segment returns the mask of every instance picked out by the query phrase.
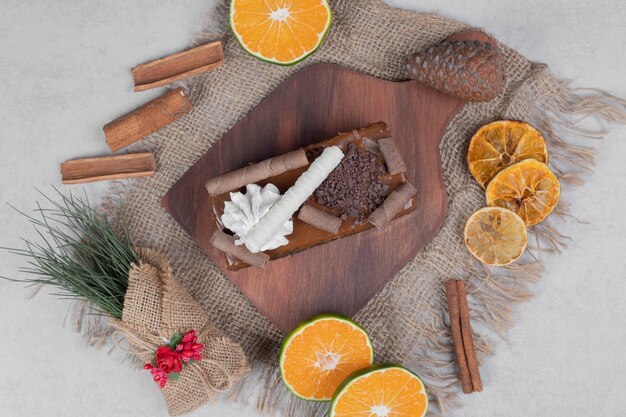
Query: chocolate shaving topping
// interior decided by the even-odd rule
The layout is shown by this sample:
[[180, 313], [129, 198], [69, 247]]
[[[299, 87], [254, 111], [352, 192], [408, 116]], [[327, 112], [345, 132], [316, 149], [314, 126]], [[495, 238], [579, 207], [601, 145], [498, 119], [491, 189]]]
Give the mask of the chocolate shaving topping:
[[382, 204], [389, 189], [389, 186], [381, 182], [381, 176], [386, 170], [374, 154], [358, 147], [351, 143], [342, 162], [316, 190], [314, 195], [318, 203], [338, 211], [342, 220], [352, 217], [360, 221]]

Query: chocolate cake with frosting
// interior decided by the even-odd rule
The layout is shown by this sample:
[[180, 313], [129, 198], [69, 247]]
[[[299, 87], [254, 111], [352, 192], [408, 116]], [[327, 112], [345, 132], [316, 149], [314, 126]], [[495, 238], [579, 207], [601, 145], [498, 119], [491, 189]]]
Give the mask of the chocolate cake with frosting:
[[[406, 177], [406, 166], [385, 123], [378, 122], [356, 130], [340, 134], [331, 139], [210, 179], [207, 183], [207, 190], [212, 203], [214, 221], [218, 223], [219, 229], [213, 239], [215, 245], [227, 255], [229, 269], [236, 270], [253, 265], [261, 268], [270, 260], [288, 256], [315, 246], [376, 227], [381, 227], [396, 218], [408, 214], [416, 208], [415, 188], [408, 183]], [[311, 166], [314, 161], [329, 147], [339, 148], [343, 153], [343, 157], [323, 180], [293, 215], [292, 233], [285, 236], [287, 243], [279, 247], [259, 252], [249, 250], [243, 242], [245, 238], [226, 228], [221, 220], [225, 210], [232, 198], [241, 200], [241, 193], [249, 183], [254, 183], [261, 187], [272, 184], [284, 195]], [[247, 221], [260, 221], [256, 217], [243, 209]]]

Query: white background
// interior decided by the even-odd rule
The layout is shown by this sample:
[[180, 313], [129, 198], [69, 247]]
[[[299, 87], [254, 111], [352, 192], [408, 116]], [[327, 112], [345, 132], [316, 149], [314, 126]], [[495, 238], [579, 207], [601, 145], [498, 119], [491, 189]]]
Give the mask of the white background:
[[[7, 202], [25, 211], [34, 208], [37, 187], [49, 191], [49, 185], [60, 185], [59, 164], [66, 159], [104, 154], [108, 151], [100, 129], [105, 123], [162, 93], [158, 91], [133, 94], [129, 67], [186, 48], [212, 8], [211, 0], [90, 0], [0, 0], [0, 218], [2, 247], [19, 245], [19, 237], [35, 238], [26, 220], [7, 207]], [[496, 356], [487, 360], [482, 369], [486, 390], [465, 398], [466, 407], [452, 414], [459, 416], [618, 416], [626, 411], [625, 315], [626, 277], [626, 190], [626, 128], [617, 128], [603, 141], [598, 143], [597, 168], [583, 188], [568, 196], [575, 216], [591, 224], [571, 222], [562, 230], [573, 238], [569, 249], [561, 256], [544, 256], [547, 272], [535, 289], [536, 298], [516, 310], [516, 323], [505, 341], [498, 342]], [[128, 369], [118, 355], [89, 348], [69, 325], [63, 326], [68, 304], [42, 293], [31, 300], [22, 285], [0, 282], [0, 416], [166, 416], [165, 407], [148, 375]], [[394, 0], [392, 5], [437, 13], [483, 27], [530, 58], [548, 63], [558, 76], [575, 80], [576, 85], [600, 87], [626, 98], [626, 4], [621, 0], [580, 0], [438, 1]], [[256, 412], [221, 403], [203, 408], [192, 415], [257, 416]], [[20, 263], [19, 258], [0, 254], [0, 273], [13, 275]], [[106, 187], [101, 183], [86, 186], [95, 203]]]

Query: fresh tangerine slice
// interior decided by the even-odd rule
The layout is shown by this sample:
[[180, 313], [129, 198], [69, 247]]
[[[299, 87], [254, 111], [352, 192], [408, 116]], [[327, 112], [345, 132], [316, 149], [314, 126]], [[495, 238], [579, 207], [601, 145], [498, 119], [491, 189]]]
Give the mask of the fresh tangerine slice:
[[232, 0], [230, 8], [230, 25], [235, 36], [244, 49], [253, 56], [268, 62], [283, 65], [292, 65], [302, 60], [314, 52], [322, 42], [330, 26], [332, 18], [331, 8], [326, 0]]
[[373, 350], [370, 339], [364, 329], [354, 322], [344, 317], [333, 315], [322, 315], [300, 325], [287, 336], [283, 343], [279, 361], [281, 375], [284, 383], [295, 395], [305, 400], [322, 401], [330, 401], [338, 386], [352, 373], [369, 366], [373, 363]]
[[548, 163], [548, 154], [545, 140], [539, 131], [529, 124], [521, 122], [504, 120], [491, 123], [480, 128], [472, 138], [470, 142], [467, 159], [469, 170], [476, 180], [484, 187], [502, 170], [516, 163], [526, 159], [533, 159], [544, 163]]
[[428, 406], [428, 399], [424, 385], [420, 378], [405, 368], [397, 365], [377, 365], [364, 370], [358, 371], [349, 377], [337, 391], [333, 398], [330, 409], [329, 417], [422, 417], [426, 414]]
[[468, 249], [475, 257], [487, 265], [500, 266], [511, 264], [521, 257], [527, 245], [527, 231], [524, 222], [518, 215], [511, 211], [500, 207], [487, 207], [477, 211], [467, 221], [464, 233], [465, 242]]
[[520, 216], [527, 226], [533, 226], [543, 221], [554, 209], [558, 203], [560, 196], [560, 185], [558, 179], [546, 165], [533, 159], [527, 159], [507, 168], [496, 175], [487, 187], [486, 194], [487, 205], [507, 208]]

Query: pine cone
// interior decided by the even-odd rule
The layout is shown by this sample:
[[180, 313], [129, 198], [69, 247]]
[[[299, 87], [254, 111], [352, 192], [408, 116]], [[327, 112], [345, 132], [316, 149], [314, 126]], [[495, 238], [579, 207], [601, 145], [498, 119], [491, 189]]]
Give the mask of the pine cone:
[[467, 101], [482, 102], [489, 101], [497, 97], [504, 83], [504, 74], [503, 70], [504, 58], [497, 48], [490, 43], [479, 41], [462, 40], [460, 41], [445, 41], [438, 45], [430, 47], [407, 60], [407, 67], [412, 77], [435, 89]]

